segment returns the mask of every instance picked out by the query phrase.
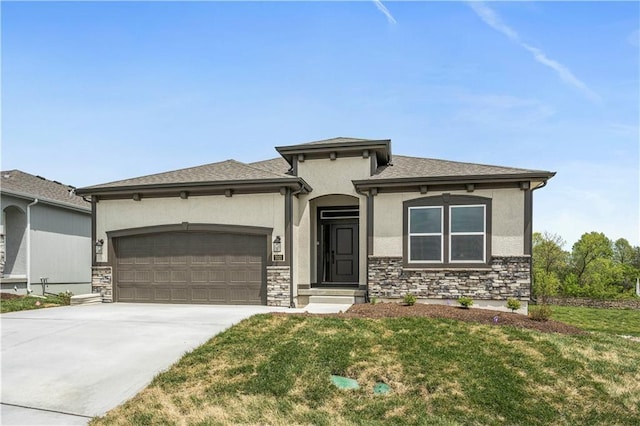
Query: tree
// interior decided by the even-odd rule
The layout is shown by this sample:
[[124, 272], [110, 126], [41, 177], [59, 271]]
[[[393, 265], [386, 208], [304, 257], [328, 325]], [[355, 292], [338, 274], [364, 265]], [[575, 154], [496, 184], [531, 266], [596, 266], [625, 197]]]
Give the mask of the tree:
[[576, 275], [577, 281], [579, 285], [583, 286], [591, 281], [589, 274], [593, 272], [593, 268], [589, 268], [599, 259], [612, 259], [613, 253], [612, 242], [603, 233], [593, 232], [582, 234], [579, 241], [574, 244], [572, 248], [571, 259], [572, 272]]
[[625, 238], [620, 238], [614, 242], [613, 249], [613, 255], [615, 261], [621, 264], [632, 264], [635, 259], [635, 253], [634, 249], [631, 245]]
[[535, 232], [532, 239], [533, 245], [533, 267], [543, 271], [547, 274], [554, 272], [559, 275], [566, 266], [568, 255], [562, 248], [566, 243], [559, 235], [546, 232], [543, 233]]

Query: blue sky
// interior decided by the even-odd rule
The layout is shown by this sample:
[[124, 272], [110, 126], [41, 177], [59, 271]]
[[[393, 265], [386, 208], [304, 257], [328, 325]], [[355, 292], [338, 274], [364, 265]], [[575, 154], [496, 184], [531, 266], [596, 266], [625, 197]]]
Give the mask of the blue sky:
[[339, 136], [391, 139], [394, 153], [399, 154], [557, 171], [557, 176], [534, 195], [534, 230], [561, 234], [569, 248], [584, 232], [601, 231], [614, 240], [621, 237], [640, 245], [639, 225], [640, 55], [640, 5], [636, 2], [358, 2], [117, 2], [1, 2], [2, 69], [2, 169], [18, 169], [79, 187], [234, 158], [246, 162], [276, 157], [273, 147]]

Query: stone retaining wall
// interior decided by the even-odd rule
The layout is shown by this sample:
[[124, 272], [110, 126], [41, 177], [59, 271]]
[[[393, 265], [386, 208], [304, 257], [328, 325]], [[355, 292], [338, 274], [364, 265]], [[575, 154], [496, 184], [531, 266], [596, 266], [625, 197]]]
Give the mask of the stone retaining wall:
[[290, 307], [290, 285], [291, 283], [290, 270], [289, 266], [267, 266], [267, 306], [275, 306]]
[[97, 293], [101, 294], [102, 298], [102, 302], [113, 302], [113, 293], [112, 270], [112, 266], [94, 266], [92, 269], [92, 293]]
[[409, 292], [419, 298], [438, 299], [455, 299], [464, 296], [479, 300], [505, 300], [509, 298], [517, 298], [521, 300], [528, 300], [530, 296], [530, 276], [531, 258], [527, 256], [523, 257], [492, 257], [490, 268], [482, 270], [477, 270], [470, 268], [436, 268], [432, 269], [404, 268], [402, 257], [380, 257], [370, 256], [369, 261], [369, 268], [368, 277], [370, 297], [387, 298], [402, 298]]
[[604, 300], [584, 298], [572, 298], [550, 297], [546, 299], [548, 304], [564, 306], [585, 307], [602, 308], [635, 309], [640, 309], [640, 299], [618, 300]]

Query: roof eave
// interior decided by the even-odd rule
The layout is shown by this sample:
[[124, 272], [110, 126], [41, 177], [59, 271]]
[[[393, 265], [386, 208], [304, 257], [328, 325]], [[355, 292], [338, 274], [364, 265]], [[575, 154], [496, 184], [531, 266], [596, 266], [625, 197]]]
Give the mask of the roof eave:
[[368, 149], [380, 154], [381, 159], [386, 162], [390, 161], [391, 155], [390, 139], [382, 140], [368, 140], [348, 142], [331, 142], [319, 144], [304, 144], [275, 147], [276, 151], [292, 165], [292, 156], [300, 154], [318, 154], [334, 152], [344, 152]]
[[484, 175], [445, 176], [431, 177], [410, 177], [404, 178], [372, 179], [356, 180], [352, 181], [353, 185], [358, 189], [364, 189], [386, 187], [400, 187], [410, 185], [442, 185], [467, 183], [471, 184], [484, 183], [509, 183], [525, 181], [546, 181], [554, 176], [557, 172], [536, 172], [534, 173], [504, 174]]
[[109, 187], [88, 187], [76, 189], [78, 195], [100, 196], [98, 195], [126, 195], [139, 193], [142, 194], [150, 194], [164, 192], [169, 190], [186, 191], [197, 191], [233, 189], [275, 189], [283, 187], [287, 187], [294, 188], [303, 192], [311, 192], [313, 188], [301, 178], [276, 178], [272, 179], [260, 179], [198, 182], [169, 183], [161, 184], [131, 185], [125, 185]]
[[92, 208], [88, 205], [87, 207], [83, 207], [79, 205], [71, 203], [67, 203], [60, 201], [27, 193], [17, 191], [9, 190], [3, 188], [0, 192], [8, 195], [27, 200], [33, 201], [37, 199], [39, 203], [41, 203], [76, 211], [84, 213], [90, 213]]

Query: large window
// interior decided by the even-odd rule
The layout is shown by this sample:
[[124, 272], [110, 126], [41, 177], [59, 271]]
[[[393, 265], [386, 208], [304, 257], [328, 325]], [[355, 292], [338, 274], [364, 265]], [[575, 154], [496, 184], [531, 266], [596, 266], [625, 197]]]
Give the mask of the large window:
[[452, 196], [445, 193], [443, 196], [427, 197], [409, 201], [404, 203], [405, 213], [405, 262], [410, 265], [419, 265], [434, 266], [446, 264], [454, 265], [475, 264], [486, 264], [489, 256], [490, 238], [490, 199], [473, 196]]

